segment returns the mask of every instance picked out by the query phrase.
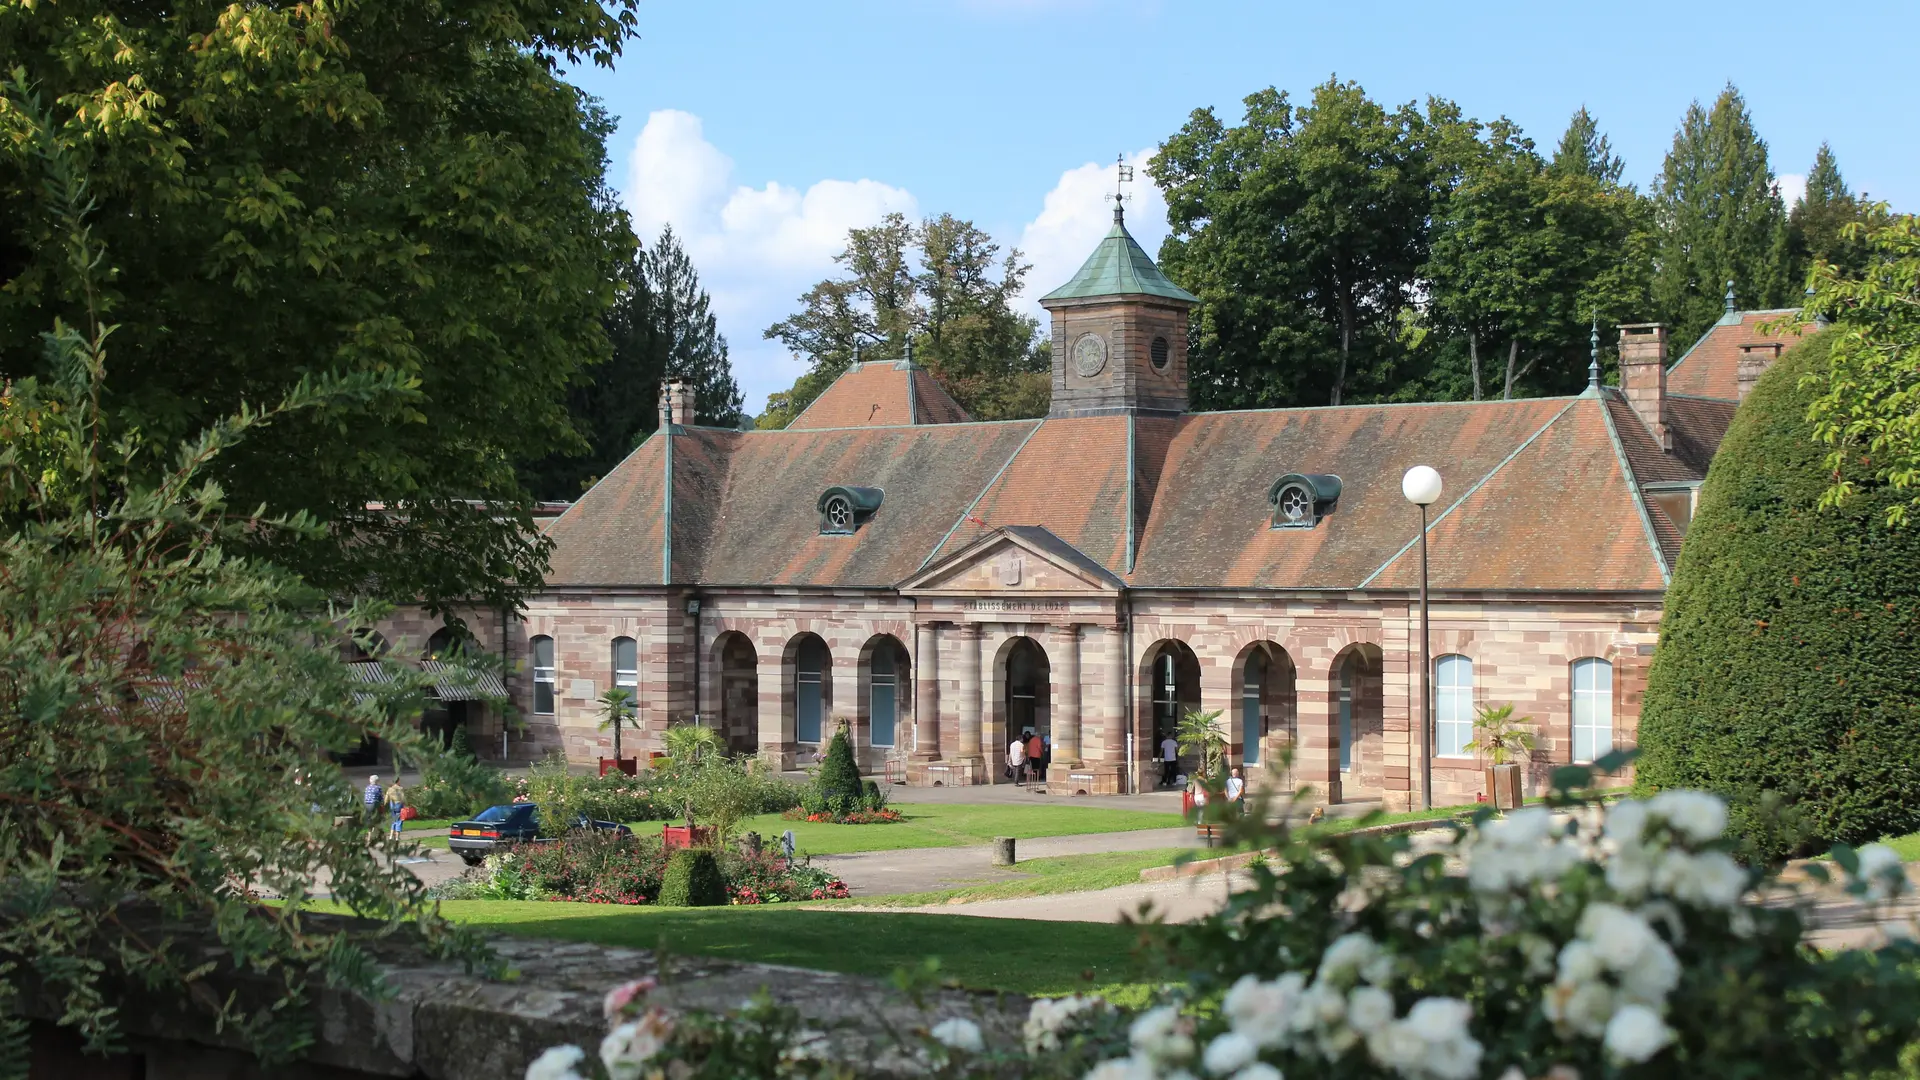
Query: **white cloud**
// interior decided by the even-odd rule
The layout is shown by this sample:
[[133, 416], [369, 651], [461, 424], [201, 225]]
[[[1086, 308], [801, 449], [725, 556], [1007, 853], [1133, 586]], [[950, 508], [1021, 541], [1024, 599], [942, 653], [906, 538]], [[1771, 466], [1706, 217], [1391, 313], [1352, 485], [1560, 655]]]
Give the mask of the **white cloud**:
[[802, 371], [776, 342], [762, 339], [764, 329], [793, 311], [795, 298], [830, 273], [849, 229], [873, 224], [891, 211], [917, 215], [917, 202], [908, 191], [873, 180], [819, 180], [803, 191], [770, 180], [759, 188], [733, 183], [734, 161], [705, 139], [701, 118], [676, 109], [652, 112], [635, 142], [623, 198], [643, 242], [653, 243], [665, 225], [671, 224], [694, 262], [708, 291], [749, 408], [758, 412], [768, 393], [786, 388]]
[[[1044, 198], [1039, 215], [1023, 227], [1018, 246], [1032, 266], [1022, 300], [1032, 313], [1045, 318], [1037, 303], [1039, 297], [1069, 280], [1112, 226], [1112, 196], [1115, 186], [1115, 164], [1090, 162], [1064, 172]], [[1127, 229], [1152, 257], [1168, 233], [1165, 200], [1144, 170], [1154, 151], [1148, 149], [1126, 155], [1125, 162], [1135, 168], [1136, 181], [1126, 186], [1133, 199], [1124, 206]]]
[[[798, 295], [835, 271], [833, 256], [842, 250], [849, 229], [874, 224], [891, 211], [917, 217], [921, 209], [911, 192], [875, 179], [820, 179], [803, 190], [771, 180], [758, 187], [736, 183], [733, 160], [706, 139], [700, 117], [676, 109], [652, 112], [636, 140], [623, 197], [643, 242], [652, 243], [670, 223], [694, 262], [709, 293], [749, 410], [760, 411], [768, 394], [785, 388], [805, 370], [777, 342], [763, 339], [763, 329], [794, 312]], [[1042, 199], [1038, 214], [1021, 228], [1017, 244], [1032, 267], [1020, 304], [1045, 322], [1037, 298], [1068, 280], [1111, 227], [1114, 165], [1091, 162], [1066, 170]], [[1165, 203], [1144, 170], [1151, 149], [1125, 156], [1138, 171], [1125, 212], [1129, 230], [1151, 255], [1167, 233]]]
[[1804, 194], [1806, 187], [1806, 177], [1802, 174], [1783, 174], [1776, 177], [1776, 184], [1785, 207], [1790, 211]]

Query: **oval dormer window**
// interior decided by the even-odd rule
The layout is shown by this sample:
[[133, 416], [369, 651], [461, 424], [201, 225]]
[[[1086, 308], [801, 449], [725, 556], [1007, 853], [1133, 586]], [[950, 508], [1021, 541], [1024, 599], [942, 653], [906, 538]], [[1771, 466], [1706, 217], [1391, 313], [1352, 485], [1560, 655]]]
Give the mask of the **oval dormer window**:
[[1166, 337], [1155, 337], [1152, 341], [1150, 347], [1150, 361], [1155, 371], [1163, 372], [1167, 369], [1170, 359], [1170, 348]]
[[834, 495], [827, 499], [825, 506], [823, 527], [825, 531], [846, 533], [853, 530], [854, 516], [851, 501], [845, 495]]
[[819, 529], [822, 534], [852, 534], [879, 509], [883, 495], [882, 489], [856, 486], [835, 486], [824, 491], [816, 503], [819, 516]]
[[1278, 479], [1270, 488], [1268, 499], [1272, 510], [1271, 527], [1275, 529], [1295, 528], [1310, 529], [1335, 510], [1342, 486], [1340, 477], [1329, 474], [1288, 474]]

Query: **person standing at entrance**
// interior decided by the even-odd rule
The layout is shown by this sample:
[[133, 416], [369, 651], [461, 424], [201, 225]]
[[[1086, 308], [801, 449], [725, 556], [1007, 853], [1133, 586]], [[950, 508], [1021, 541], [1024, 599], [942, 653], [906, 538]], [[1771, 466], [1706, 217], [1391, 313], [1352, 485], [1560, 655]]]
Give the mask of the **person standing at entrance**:
[[1026, 746], [1026, 761], [1029, 772], [1036, 780], [1044, 780], [1044, 760], [1046, 751], [1044, 743], [1040, 736], [1029, 730]]
[[1244, 796], [1245, 788], [1245, 782], [1240, 769], [1235, 768], [1226, 782], [1225, 787], [1225, 797], [1232, 808], [1237, 809]]
[[1025, 748], [1025, 741], [1020, 735], [1016, 734], [1008, 745], [1006, 753], [1007, 767], [1007, 776], [1017, 783], [1024, 783], [1024, 771], [1026, 755]]
[[1160, 747], [1161, 751], [1162, 769], [1161, 786], [1165, 787], [1173, 785], [1176, 772], [1178, 753], [1178, 745], [1173, 735], [1169, 734], [1162, 741]]

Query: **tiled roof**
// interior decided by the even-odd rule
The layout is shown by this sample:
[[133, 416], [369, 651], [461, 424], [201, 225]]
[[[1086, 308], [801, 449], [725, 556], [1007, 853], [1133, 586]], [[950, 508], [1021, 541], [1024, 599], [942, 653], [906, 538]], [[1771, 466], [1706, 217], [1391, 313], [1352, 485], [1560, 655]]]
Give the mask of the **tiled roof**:
[[[1135, 588], [1399, 589], [1411, 583], [1419, 516], [1400, 493], [1400, 476], [1412, 464], [1433, 463], [1446, 476], [1447, 492], [1434, 511], [1432, 581], [1439, 589], [1605, 591], [1658, 590], [1664, 585], [1657, 547], [1665, 540], [1627, 482], [1622, 456], [1647, 452], [1624, 436], [1616, 452], [1607, 421], [1613, 398], [1585, 398], [1228, 412], [1148, 419], [1121, 415], [1008, 422], [743, 432], [686, 427], [654, 436], [554, 524], [553, 585], [649, 585], [661, 582], [666, 442], [673, 442], [672, 557], [674, 584], [890, 587], [1002, 528], [1028, 533], [1064, 561], [1099, 567]], [[1267, 494], [1276, 477], [1295, 472], [1338, 474], [1344, 484], [1337, 507], [1313, 529], [1272, 529]], [[880, 488], [882, 504], [852, 535], [820, 535], [815, 500], [835, 483]]]
[[[1812, 326], [1802, 326], [1798, 332], [1784, 319], [1798, 309], [1776, 309], [1763, 311], [1733, 312], [1711, 327], [1693, 347], [1668, 369], [1667, 393], [1734, 401], [1738, 399], [1737, 374], [1739, 351], [1742, 345], [1776, 343], [1789, 347], [1796, 343], [1804, 332], [1813, 332]], [[1761, 327], [1776, 322], [1784, 323], [1771, 334], [1761, 332]]]
[[906, 361], [875, 361], [852, 365], [788, 425], [788, 430], [812, 430], [852, 427], [963, 423], [970, 419], [928, 370]]

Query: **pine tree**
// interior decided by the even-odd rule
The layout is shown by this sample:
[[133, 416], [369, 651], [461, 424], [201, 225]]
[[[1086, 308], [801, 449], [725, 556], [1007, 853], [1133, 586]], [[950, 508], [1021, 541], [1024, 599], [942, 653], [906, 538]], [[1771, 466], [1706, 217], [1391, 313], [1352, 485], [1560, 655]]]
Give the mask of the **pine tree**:
[[1573, 115], [1552, 159], [1551, 167], [1556, 173], [1585, 175], [1610, 186], [1620, 185], [1624, 170], [1624, 161], [1612, 153], [1608, 138], [1600, 132], [1597, 124], [1583, 104]]
[[1684, 347], [1692, 344], [1723, 313], [1727, 286], [1731, 281], [1737, 305], [1748, 310], [1776, 307], [1795, 301], [1790, 276], [1786, 216], [1769, 162], [1766, 143], [1756, 134], [1744, 100], [1730, 83], [1707, 112], [1696, 100], [1688, 110], [1653, 191], [1662, 236], [1652, 293], [1659, 316], [1674, 328], [1674, 338]]
[[1851, 274], [1857, 274], [1864, 269], [1869, 255], [1864, 240], [1849, 239], [1844, 234], [1845, 226], [1856, 221], [1872, 224], [1884, 216], [1852, 192], [1842, 176], [1830, 146], [1823, 142], [1807, 175], [1805, 191], [1795, 204], [1789, 217], [1789, 227], [1792, 239], [1794, 280], [1801, 280], [1816, 260], [1824, 260]]
[[649, 308], [647, 314], [653, 354], [658, 357], [664, 378], [676, 378], [692, 383], [696, 397], [696, 419], [698, 423], [732, 427], [740, 423], [744, 399], [732, 374], [726, 340], [718, 331], [708, 293], [701, 287], [697, 272], [669, 225], [652, 248], [643, 255]]

